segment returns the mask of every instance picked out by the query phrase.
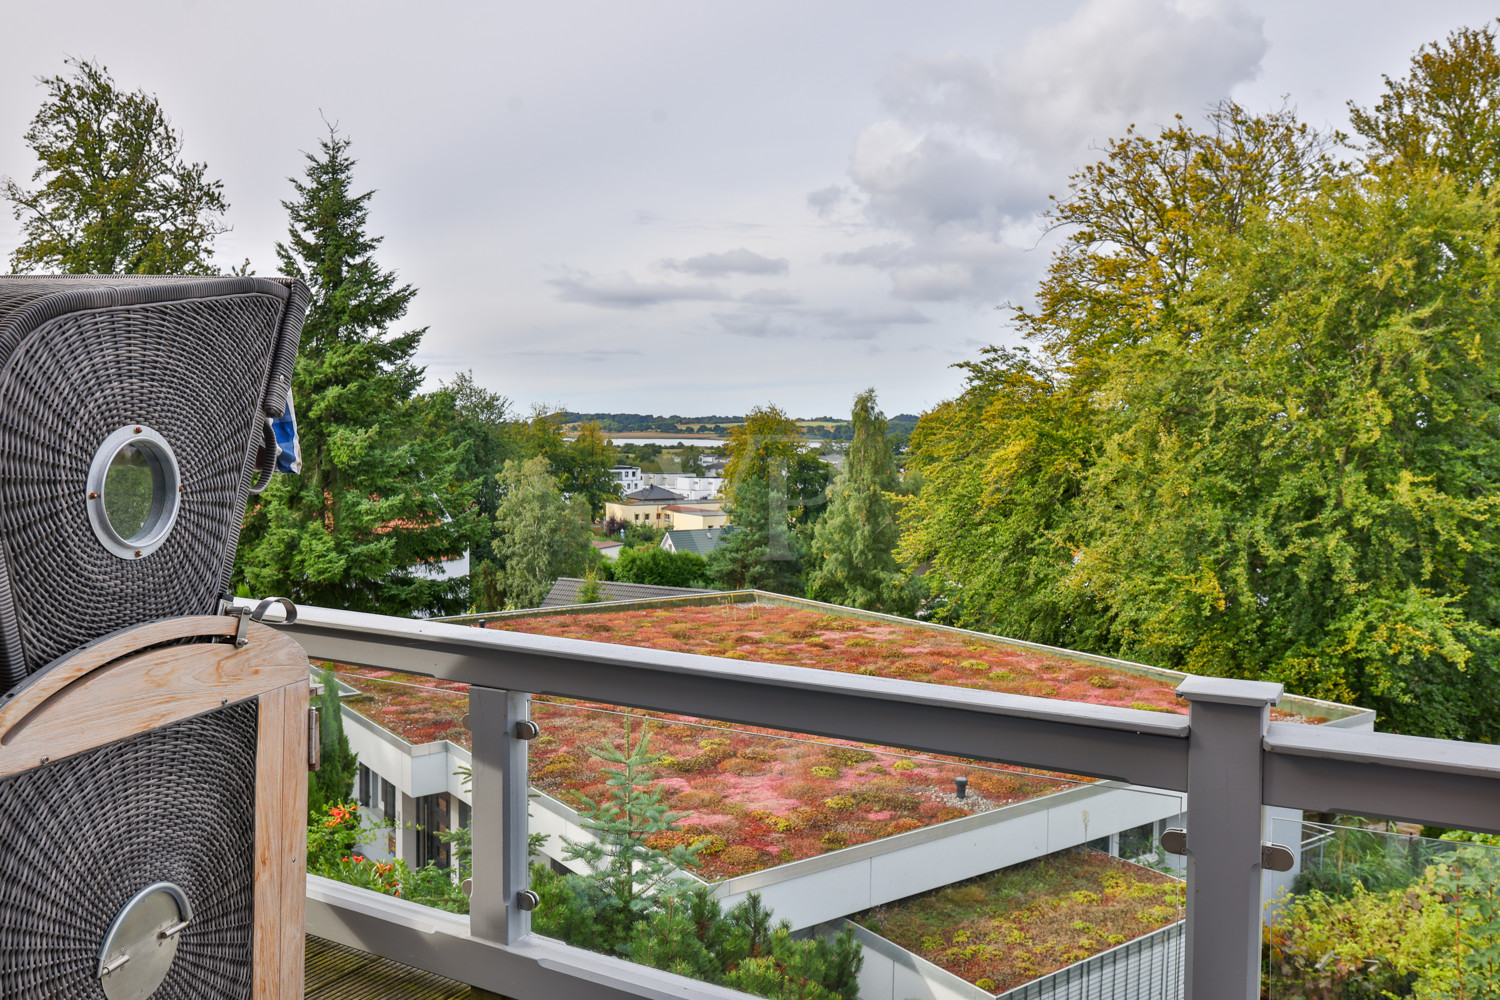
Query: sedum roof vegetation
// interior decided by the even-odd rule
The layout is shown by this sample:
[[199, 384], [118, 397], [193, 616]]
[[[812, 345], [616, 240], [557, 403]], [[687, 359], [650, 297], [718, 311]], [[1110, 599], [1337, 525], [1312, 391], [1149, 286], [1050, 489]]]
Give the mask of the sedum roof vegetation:
[[[631, 709], [637, 739], [643, 717], [650, 720], [652, 751], [664, 755], [654, 768], [682, 828], [656, 844], [700, 843], [698, 875], [713, 881], [881, 838], [1072, 787], [1078, 779], [1032, 771]], [[622, 644], [1176, 713], [1187, 711], [1168, 682], [972, 634], [777, 606], [736, 604], [528, 616], [493, 622], [488, 627]], [[604, 740], [622, 743], [626, 716], [614, 706], [537, 697], [531, 711], [543, 734], [529, 746], [532, 785], [576, 808], [604, 796], [607, 766], [589, 752]], [[468, 749], [469, 738], [460, 721], [468, 708], [464, 685], [367, 669], [335, 667], [363, 695], [348, 706], [415, 745], [446, 738]], [[954, 777], [968, 777], [968, 795], [961, 801], [954, 795]]]
[[1174, 878], [1085, 847], [1061, 852], [857, 914], [853, 921], [992, 993], [1011, 989], [1181, 919], [1185, 884]]

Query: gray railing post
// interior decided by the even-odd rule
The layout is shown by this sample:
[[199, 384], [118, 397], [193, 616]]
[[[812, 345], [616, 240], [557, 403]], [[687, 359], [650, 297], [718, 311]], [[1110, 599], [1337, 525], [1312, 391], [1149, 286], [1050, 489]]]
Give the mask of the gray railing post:
[[1189, 678], [1176, 689], [1190, 704], [1187, 809], [1186, 997], [1190, 1000], [1254, 1000], [1260, 996], [1262, 812], [1262, 745], [1269, 721], [1269, 707], [1281, 699], [1281, 684], [1213, 678]]
[[529, 914], [519, 903], [518, 896], [528, 886], [528, 761], [526, 740], [518, 737], [517, 723], [529, 721], [530, 694], [470, 686], [469, 722], [472, 738], [472, 892], [470, 900], [470, 933], [474, 937], [511, 945], [529, 933]]

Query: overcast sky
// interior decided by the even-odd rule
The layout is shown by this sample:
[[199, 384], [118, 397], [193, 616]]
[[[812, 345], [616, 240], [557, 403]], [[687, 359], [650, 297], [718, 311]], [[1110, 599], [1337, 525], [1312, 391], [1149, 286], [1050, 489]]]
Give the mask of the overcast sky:
[[[847, 413], [853, 394], [872, 384], [886, 413], [919, 412], [954, 394], [961, 381], [951, 366], [989, 343], [1015, 340], [997, 304], [1028, 299], [1050, 251], [1036, 216], [1092, 151], [1131, 122], [1150, 126], [1230, 96], [1258, 110], [1288, 97], [1315, 126], [1345, 126], [1345, 100], [1372, 103], [1385, 73], [1401, 76], [1418, 45], [1494, 16], [1489, 3], [1372, 0], [1084, 0], [1080, 2], [853, 0], [722, 2], [332, 3], [75, 0], [66, 6], [8, 3], [6, 59], [0, 65], [0, 174], [26, 181], [36, 162], [20, 138], [43, 96], [35, 77], [62, 72], [64, 57], [98, 58], [124, 87], [155, 92], [186, 139], [187, 154], [224, 182], [234, 231], [219, 241], [219, 260], [273, 272], [289, 183], [332, 120], [352, 139], [359, 185], [375, 189], [370, 229], [386, 238], [379, 259], [419, 288], [409, 325], [430, 327], [420, 355], [432, 385], [461, 368], [523, 407], [539, 401], [586, 411], [734, 413], [771, 401], [800, 416]], [[8, 213], [0, 217], [0, 251], [7, 255], [21, 237]]]

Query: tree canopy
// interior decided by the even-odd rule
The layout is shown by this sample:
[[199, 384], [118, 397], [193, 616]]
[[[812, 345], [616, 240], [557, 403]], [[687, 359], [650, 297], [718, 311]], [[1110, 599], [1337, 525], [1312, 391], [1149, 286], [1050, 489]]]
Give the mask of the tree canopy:
[[844, 465], [830, 489], [831, 500], [826, 513], [815, 525], [812, 539], [810, 569], [807, 575], [807, 593], [810, 598], [871, 610], [900, 614], [910, 610], [913, 603], [911, 588], [893, 553], [900, 537], [892, 497], [899, 484], [894, 453], [885, 418], [877, 406], [873, 388], [856, 396], [851, 417], [854, 438], [846, 452]]
[[48, 270], [78, 274], [210, 274], [213, 240], [230, 228], [221, 220], [228, 207], [219, 181], [208, 179], [206, 164], [184, 162], [182, 133], [175, 129], [154, 94], [121, 91], [106, 67], [92, 61], [69, 59], [70, 75], [41, 78], [47, 95], [23, 137], [40, 161], [30, 178], [40, 186], [29, 190], [7, 176], [0, 185], [25, 236], [10, 258], [15, 273]]
[[965, 365], [965, 391], [924, 415], [911, 439], [911, 468], [923, 478], [922, 492], [902, 502], [904, 560], [930, 563], [937, 617], [1025, 638], [1205, 673], [1282, 680], [1292, 691], [1375, 707], [1385, 729], [1469, 739], [1500, 737], [1492, 707], [1500, 693], [1496, 485], [1500, 485], [1500, 206], [1475, 168], [1500, 109], [1491, 99], [1495, 36], [1485, 28], [1424, 48], [1374, 111], [1354, 115], [1367, 155], [1354, 164], [1337, 163], [1330, 144], [1284, 109], [1261, 116], [1224, 104], [1199, 127], [1178, 121], [1150, 137], [1133, 131], [1077, 176], [1053, 218], [1068, 229], [1032, 308], [1016, 315], [1032, 347], [990, 348]]
[[581, 496], [566, 500], [545, 456], [536, 456], [526, 460], [508, 459], [498, 477], [501, 495], [495, 520], [497, 536], [492, 546], [499, 565], [498, 585], [504, 599], [500, 607], [509, 609], [538, 607], [559, 577], [581, 575], [595, 557], [590, 541], [588, 504]]

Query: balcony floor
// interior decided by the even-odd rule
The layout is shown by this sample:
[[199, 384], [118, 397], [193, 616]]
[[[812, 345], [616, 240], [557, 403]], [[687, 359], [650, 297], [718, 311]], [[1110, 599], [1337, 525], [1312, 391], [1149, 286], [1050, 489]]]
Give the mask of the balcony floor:
[[307, 935], [306, 942], [305, 1000], [504, 1000], [498, 995], [482, 990], [313, 936]]

